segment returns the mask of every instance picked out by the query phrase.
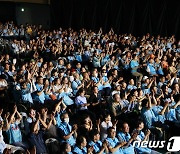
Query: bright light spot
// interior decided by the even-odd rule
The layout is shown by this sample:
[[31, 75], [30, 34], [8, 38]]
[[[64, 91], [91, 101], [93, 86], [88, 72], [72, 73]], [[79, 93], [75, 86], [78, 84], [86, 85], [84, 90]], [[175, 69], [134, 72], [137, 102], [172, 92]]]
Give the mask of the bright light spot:
[[21, 11], [24, 12], [24, 8], [21, 8]]

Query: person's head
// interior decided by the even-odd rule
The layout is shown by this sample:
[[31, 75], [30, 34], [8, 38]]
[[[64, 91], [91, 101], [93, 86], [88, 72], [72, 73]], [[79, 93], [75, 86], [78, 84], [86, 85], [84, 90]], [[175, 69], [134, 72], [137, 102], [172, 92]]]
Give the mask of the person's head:
[[63, 153], [68, 154], [66, 153], [71, 152], [71, 147], [69, 143], [65, 142], [63, 142], [61, 146], [62, 148], [62, 153], [65, 154]]
[[83, 136], [79, 136], [76, 140], [76, 142], [77, 146], [81, 148], [82, 149], [87, 146], [87, 141], [85, 137]]
[[102, 72], [102, 76], [107, 76], [107, 73], [105, 69], [103, 69]]
[[97, 94], [99, 91], [97, 86], [94, 86], [93, 88], [93, 92]]
[[120, 100], [120, 94], [116, 93], [115, 95], [114, 93], [114, 101], [116, 102], [120, 102], [121, 98]]
[[91, 141], [92, 139], [95, 143], [100, 140], [100, 135], [98, 130], [94, 129], [95, 130], [91, 130], [90, 135]]
[[143, 79], [144, 83], [149, 84], [150, 81], [148, 77], [146, 76], [144, 76]]
[[132, 56], [133, 60], [137, 60], [138, 58], [136, 54], [133, 54]]
[[137, 127], [135, 127], [139, 130], [140, 130], [144, 129], [144, 125], [143, 121], [139, 120], [137, 123]]
[[168, 93], [168, 86], [167, 85], [163, 85], [162, 88], [163, 92]]
[[37, 83], [39, 84], [43, 84], [43, 78], [44, 77], [40, 76], [37, 78]]
[[69, 81], [68, 77], [64, 77], [62, 80], [63, 85], [64, 84], [68, 84], [69, 82]]
[[67, 124], [69, 123], [69, 116], [67, 112], [63, 113], [62, 113], [60, 117], [62, 121], [63, 122]]
[[165, 81], [165, 77], [163, 76], [160, 77], [160, 82], [164, 83]]
[[59, 65], [65, 66], [64, 65], [64, 59], [59, 59]]
[[118, 75], [118, 73], [117, 69], [114, 69], [112, 72], [113, 75], [116, 76]]
[[49, 86], [49, 81], [46, 77], [43, 82], [45, 86]]
[[152, 57], [150, 60], [149, 58], [149, 63], [153, 64], [154, 63], [154, 59]]
[[79, 74], [78, 73], [74, 73], [73, 75], [75, 80], [79, 80]]
[[116, 131], [114, 127], [109, 127], [107, 130], [108, 137], [109, 137], [114, 139], [116, 135]]
[[81, 63], [79, 62], [76, 64], [76, 68], [79, 69], [81, 68]]
[[130, 79], [129, 83], [130, 85], [134, 85], [134, 79]]
[[81, 73], [83, 73], [87, 72], [85, 67], [81, 67]]
[[94, 77], [98, 77], [98, 74], [96, 70], [93, 70], [92, 75]]
[[47, 113], [48, 109], [46, 107], [42, 107], [40, 110], [40, 114], [45, 115], [43, 114]]
[[148, 99], [143, 99], [142, 102], [142, 108], [147, 108], [148, 106]]
[[89, 74], [86, 72], [84, 72], [83, 75], [83, 79], [89, 79]]
[[92, 121], [89, 115], [85, 114], [82, 118], [82, 123], [85, 124], [89, 124], [91, 121], [92, 123]]
[[127, 84], [124, 80], [121, 84], [121, 88], [124, 89], [126, 89], [127, 85]]
[[115, 86], [115, 90], [118, 91], [122, 90], [121, 89], [121, 85], [120, 84], [116, 84]]
[[24, 81], [20, 83], [20, 85], [22, 89], [26, 89], [27, 87], [27, 83], [28, 82]]
[[36, 110], [35, 110], [32, 108], [30, 108], [29, 111], [29, 115], [31, 118], [35, 118], [36, 114]]
[[173, 89], [179, 91], [179, 85], [180, 84], [176, 83], [173, 85]]
[[60, 85], [61, 81], [59, 78], [55, 78], [53, 82], [54, 82], [55, 85]]
[[78, 92], [79, 94], [79, 96], [84, 97], [85, 93], [85, 90], [82, 88], [80, 88]]
[[132, 96], [138, 97], [138, 93], [137, 89], [132, 89], [130, 93], [131, 97]]
[[108, 113], [104, 115], [104, 121], [107, 123], [111, 122], [111, 115]]
[[124, 122], [122, 125], [122, 132], [127, 133], [129, 133], [129, 126], [127, 122]]

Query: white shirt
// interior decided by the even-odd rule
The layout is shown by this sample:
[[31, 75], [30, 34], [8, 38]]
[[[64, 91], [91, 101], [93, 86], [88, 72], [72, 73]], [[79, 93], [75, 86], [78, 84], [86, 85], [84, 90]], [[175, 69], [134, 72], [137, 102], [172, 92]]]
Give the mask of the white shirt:
[[107, 124], [105, 121], [103, 121], [100, 126], [100, 131], [101, 129], [100, 133], [101, 131], [101, 139], [103, 140], [107, 138], [107, 129], [113, 126], [111, 121], [110, 120]]

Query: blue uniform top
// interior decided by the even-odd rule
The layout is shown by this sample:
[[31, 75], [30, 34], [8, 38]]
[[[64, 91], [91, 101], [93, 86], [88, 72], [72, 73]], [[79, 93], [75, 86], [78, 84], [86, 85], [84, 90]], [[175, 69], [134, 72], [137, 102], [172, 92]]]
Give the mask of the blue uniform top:
[[[112, 147], [113, 148], [114, 148], [119, 144], [119, 140], [115, 137], [114, 139], [107, 137], [106, 139], [108, 143], [108, 145]], [[123, 154], [122, 150], [120, 147], [117, 151], [113, 152], [113, 154]]]
[[149, 109], [149, 110], [145, 108], [142, 108], [141, 113], [142, 119], [143, 117], [144, 122], [147, 127], [148, 128], [152, 128], [153, 126], [152, 127], [153, 123], [153, 122], [157, 121], [157, 119], [155, 115], [152, 110], [153, 109]]
[[77, 146], [75, 146], [73, 152], [73, 153], [78, 154], [87, 154], [87, 148], [85, 147], [82, 149], [81, 149]]
[[89, 142], [89, 146], [93, 146], [94, 151], [97, 153], [101, 151], [102, 146], [102, 142], [100, 140], [96, 142], [96, 143], [92, 141]]
[[20, 122], [16, 122], [12, 124], [10, 124], [10, 128], [6, 131], [9, 141], [9, 144], [12, 144], [18, 142], [22, 142], [22, 137], [21, 132], [18, 125], [19, 123]]
[[[122, 132], [119, 132], [117, 135], [119, 139], [120, 140], [126, 142], [130, 142], [128, 141], [132, 138], [131, 137], [129, 133], [126, 134]], [[124, 147], [122, 148], [123, 154], [134, 154], [134, 147], [130, 144], [128, 147]]]
[[[63, 136], [65, 136], [69, 135], [72, 130], [72, 126], [64, 122], [63, 122], [59, 125], [58, 130], [58, 132], [61, 139]], [[66, 140], [60, 139], [60, 142], [66, 142], [70, 144], [72, 146], [74, 146], [76, 141], [74, 137], [73, 138], [73, 134], [69, 139]]]
[[[151, 153], [151, 149], [146, 147], [141, 147], [137, 146], [137, 145], [136, 143], [135, 148], [138, 154], [142, 154], [146, 153], [146, 154], [150, 153], [149, 154]], [[137, 137], [138, 140], [143, 141], [145, 137], [145, 135], [143, 131], [140, 131]]]

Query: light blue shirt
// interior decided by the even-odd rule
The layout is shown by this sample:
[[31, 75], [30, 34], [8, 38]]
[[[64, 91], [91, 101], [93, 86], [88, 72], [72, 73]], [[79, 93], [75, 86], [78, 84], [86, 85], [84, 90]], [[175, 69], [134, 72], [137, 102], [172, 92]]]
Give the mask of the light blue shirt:
[[163, 107], [159, 105], [158, 106], [154, 106], [153, 105], [152, 110], [157, 118], [157, 120], [163, 123], [164, 123], [166, 119], [165, 116], [166, 115], [162, 115], [158, 114], [163, 110]]
[[[128, 133], [126, 134], [122, 132], [119, 132], [117, 135], [120, 141], [129, 142], [129, 141], [131, 138], [130, 134]], [[134, 148], [131, 144], [127, 147], [123, 147], [122, 150], [123, 154], [134, 154]]]
[[[43, 91], [41, 94], [42, 95], [37, 95], [36, 93], [35, 98], [35, 100], [43, 104], [44, 104], [45, 99], [45, 95]], [[39, 92], [43, 90], [43, 85], [36, 84], [37, 92]]]
[[[114, 139], [107, 137], [106, 140], [108, 142], [109, 146], [112, 146], [110, 147], [114, 148], [119, 144], [119, 140], [115, 137]], [[114, 154], [123, 154], [123, 152], [121, 148], [120, 148], [116, 151], [112, 153]], [[110, 154], [112, 154], [111, 151]]]
[[[70, 134], [72, 130], [72, 126], [64, 122], [63, 122], [59, 125], [58, 130], [59, 131], [61, 136], [65, 136], [64, 135], [66, 136]], [[69, 139], [65, 140], [64, 141], [61, 137], [60, 140], [60, 142], [67, 142], [68, 143], [72, 146], [74, 146], [76, 141], [74, 137], [73, 138], [73, 134]]]
[[[144, 153], [148, 154], [149, 153], [150, 154], [151, 153], [151, 149], [146, 147], [140, 147], [136, 145], [135, 144], [135, 148], [138, 154], [144, 154]], [[140, 131], [137, 137], [138, 138], [142, 140], [140, 141], [143, 141], [145, 137], [145, 135], [143, 131]]]
[[10, 128], [6, 131], [9, 141], [9, 144], [12, 144], [18, 142], [22, 142], [22, 137], [21, 132], [18, 125], [20, 123], [16, 122], [12, 124], [10, 124]]
[[78, 147], [76, 145], [73, 151], [73, 153], [80, 154], [87, 154], [87, 148], [85, 147], [82, 149], [81, 149]]
[[135, 68], [139, 66], [139, 63], [137, 61], [133, 60], [130, 62], [130, 68], [132, 69], [131, 72], [132, 73], [133, 73], [137, 72], [137, 68]]

